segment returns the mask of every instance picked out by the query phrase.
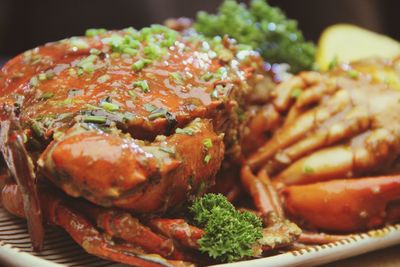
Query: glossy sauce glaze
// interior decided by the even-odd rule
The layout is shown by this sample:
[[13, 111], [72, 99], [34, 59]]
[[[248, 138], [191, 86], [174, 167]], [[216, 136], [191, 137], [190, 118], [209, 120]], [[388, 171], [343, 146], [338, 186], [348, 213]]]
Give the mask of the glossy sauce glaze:
[[230, 99], [243, 96], [248, 90], [247, 78], [263, 65], [260, 57], [254, 52], [238, 51], [237, 46], [228, 39], [207, 40], [195, 33], [182, 34], [161, 26], [156, 25], [137, 31], [131, 28], [119, 31], [90, 30], [85, 37], [74, 37], [33, 49], [14, 58], [3, 67], [0, 73], [0, 102], [21, 107], [21, 121], [40, 130], [47, 136], [64, 124], [59, 122], [70, 121], [78, 115], [83, 115], [77, 119], [87, 122], [102, 123], [113, 121], [119, 121], [131, 128], [131, 133], [141, 128], [147, 133], [154, 132], [163, 134], [170, 124], [182, 125], [197, 117], [210, 117], [213, 110]]

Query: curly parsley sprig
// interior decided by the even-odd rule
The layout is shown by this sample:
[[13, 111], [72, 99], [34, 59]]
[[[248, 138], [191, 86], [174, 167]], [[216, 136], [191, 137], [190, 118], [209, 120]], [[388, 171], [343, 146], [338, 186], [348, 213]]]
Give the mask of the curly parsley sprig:
[[226, 34], [231, 37], [236, 39], [241, 45], [247, 45], [251, 48], [259, 51], [266, 61], [273, 63], [288, 63], [291, 67], [290, 71], [295, 73], [304, 70], [311, 69], [314, 62], [315, 54], [315, 44], [305, 41], [301, 31], [298, 28], [297, 21], [288, 19], [281, 9], [269, 6], [265, 0], [252, 0], [248, 8], [243, 4], [239, 4], [234, 0], [225, 0], [221, 6], [217, 14], [209, 14], [205, 12], [199, 12], [197, 16], [197, 20], [194, 25], [195, 29], [208, 37], [221, 36]]
[[260, 246], [257, 241], [262, 238], [262, 220], [250, 212], [239, 212], [222, 194], [207, 194], [195, 201], [190, 208], [191, 213], [197, 225], [204, 228], [205, 234], [198, 242], [200, 246], [200, 251], [208, 254], [209, 256], [222, 262], [233, 262], [247, 257], [256, 256], [260, 253]]

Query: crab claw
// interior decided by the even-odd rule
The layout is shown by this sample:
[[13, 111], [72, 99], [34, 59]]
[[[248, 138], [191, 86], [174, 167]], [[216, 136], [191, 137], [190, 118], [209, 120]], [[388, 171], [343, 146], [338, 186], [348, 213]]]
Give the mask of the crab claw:
[[[18, 184], [22, 193], [23, 199], [23, 207], [27, 218], [28, 228], [32, 241], [32, 246], [35, 251], [40, 251], [43, 246], [44, 232], [42, 221], [41, 207], [39, 201], [36, 184], [36, 176], [34, 170], [34, 165], [32, 160], [24, 146], [22, 130], [18, 120], [15, 116], [14, 111], [11, 111], [6, 120], [0, 121], [0, 152], [10, 173]], [[0, 114], [0, 119], [2, 119], [2, 114]]]
[[[62, 197], [49, 190], [41, 190], [40, 199], [43, 209], [43, 213], [44, 217], [47, 222], [61, 227], [70, 234], [73, 239], [89, 253], [102, 258], [134, 266], [154, 267], [167, 266], [193, 266], [193, 264], [182, 261], [168, 260], [157, 255], [153, 254], [146, 254], [141, 248], [132, 246], [133, 245], [125, 242], [113, 242], [107, 234], [103, 234], [97, 230], [87, 218], [83, 214], [73, 207]], [[22, 196], [18, 187], [16, 184], [7, 184], [2, 191], [2, 196], [5, 208], [10, 212], [20, 217], [25, 217], [23, 206]]]
[[77, 124], [57, 140], [53, 141], [43, 153], [37, 163], [46, 176], [69, 195], [76, 197], [81, 196], [96, 204], [107, 207], [114, 206], [142, 213], [160, 212], [184, 202], [188, 196], [204, 193], [210, 185], [214, 184], [214, 177], [220, 166], [224, 151], [222, 136], [218, 136], [213, 130], [211, 123], [207, 120], [196, 119], [185, 128], [177, 130], [175, 134], [168, 136], [158, 136], [153, 143], [134, 139], [127, 135], [123, 135], [117, 130], [106, 133], [87, 124]]
[[339, 232], [356, 232], [378, 227], [388, 223], [400, 220], [400, 175], [394, 175], [392, 176], [373, 177], [357, 179], [346, 179], [323, 182], [305, 185], [299, 185], [289, 186], [285, 188], [281, 192], [283, 196], [285, 209], [288, 215], [294, 219], [303, 222], [308, 227], [326, 231]]

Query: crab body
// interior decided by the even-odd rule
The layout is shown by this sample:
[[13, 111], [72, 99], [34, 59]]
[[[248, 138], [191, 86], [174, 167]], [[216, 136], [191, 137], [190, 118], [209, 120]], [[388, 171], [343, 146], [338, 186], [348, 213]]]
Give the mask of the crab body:
[[[279, 85], [276, 89], [275, 97], [271, 102], [272, 115], [286, 113], [283, 120], [270, 119], [274, 130], [271, 138], [247, 159], [242, 179], [262, 210], [269, 210], [271, 206], [262, 203], [261, 199], [268, 199], [268, 187], [278, 188], [286, 214], [307, 228], [336, 232], [356, 232], [378, 227], [399, 220], [400, 180], [398, 174], [398, 160], [400, 153], [400, 107], [399, 103], [400, 93], [396, 88], [399, 82], [400, 73], [397, 60], [370, 59], [340, 66], [326, 73], [304, 72]], [[249, 169], [256, 171], [262, 169], [259, 175], [252, 177]], [[267, 176], [271, 177], [272, 182], [266, 183]]]
[[195, 34], [183, 35], [161, 26], [153, 26], [137, 31], [131, 29], [115, 32], [105, 32], [89, 37], [77, 37], [46, 45], [27, 52], [13, 59], [3, 67], [1, 77], [1, 102], [4, 108], [14, 106], [19, 115], [19, 120], [28, 139], [28, 147], [36, 146], [35, 151], [44, 151], [39, 158], [38, 163], [41, 172], [67, 193], [75, 197], [81, 196], [103, 206], [115, 206], [140, 212], [163, 211], [184, 201], [191, 195], [201, 194], [214, 183], [214, 177], [220, 166], [226, 147], [232, 159], [240, 156], [238, 141], [240, 121], [237, 114], [245, 101], [245, 96], [250, 90], [251, 76], [261, 69], [262, 62], [256, 53], [242, 53], [241, 58], [236, 57], [236, 46], [227, 39], [210, 42]]

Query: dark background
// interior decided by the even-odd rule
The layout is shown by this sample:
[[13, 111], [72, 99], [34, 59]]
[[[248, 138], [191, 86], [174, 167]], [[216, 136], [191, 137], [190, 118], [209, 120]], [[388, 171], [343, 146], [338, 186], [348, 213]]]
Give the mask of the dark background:
[[[76, 35], [82, 35], [87, 28], [96, 27], [103, 27], [109, 29], [117, 29], [132, 26], [139, 28], [154, 23], [162, 23], [166, 18], [184, 16], [193, 18], [198, 10], [205, 10], [214, 12], [221, 1], [212, 0], [80, 0], [0, 0], [0, 63], [13, 56], [28, 49], [44, 43]], [[297, 19], [307, 39], [317, 41], [320, 33], [326, 26], [336, 23], [343, 22], [353, 23], [400, 39], [400, 0], [270, 0], [269, 4], [282, 7], [289, 17]]]

